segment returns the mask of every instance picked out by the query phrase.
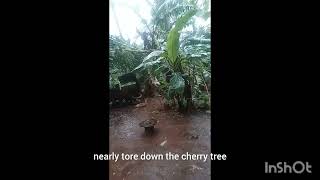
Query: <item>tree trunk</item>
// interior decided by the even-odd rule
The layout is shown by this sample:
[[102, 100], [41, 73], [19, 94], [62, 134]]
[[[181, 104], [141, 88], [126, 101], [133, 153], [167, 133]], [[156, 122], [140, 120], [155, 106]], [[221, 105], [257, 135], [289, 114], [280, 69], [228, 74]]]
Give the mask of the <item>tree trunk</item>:
[[189, 113], [191, 112], [192, 108], [192, 88], [190, 82], [186, 81], [184, 82], [186, 82], [185, 91], [185, 98], [187, 102], [186, 108], [186, 112]]

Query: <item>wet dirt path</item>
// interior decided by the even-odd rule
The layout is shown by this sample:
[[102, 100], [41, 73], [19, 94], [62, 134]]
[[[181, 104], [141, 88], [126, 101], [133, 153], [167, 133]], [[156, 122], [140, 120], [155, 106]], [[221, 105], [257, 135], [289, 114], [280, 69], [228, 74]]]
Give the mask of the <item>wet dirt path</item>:
[[[182, 154], [188, 152], [198, 154], [209, 154], [211, 151], [210, 147], [211, 131], [211, 115], [207, 113], [201, 112], [194, 113], [188, 116], [184, 116], [172, 110], [164, 110], [160, 97], [148, 99], [147, 106], [137, 108], [133, 106], [129, 106], [110, 110], [110, 125], [109, 129], [110, 135], [110, 152], [130, 154], [141, 154], [144, 152], [152, 154], [164, 154], [168, 152]], [[210, 161], [203, 162], [199, 161], [187, 161], [179, 160], [175, 161], [163, 160], [136, 161], [132, 160], [130, 161], [118, 160], [117, 162], [109, 161], [109, 178], [113, 180], [192, 180], [190, 179], [205, 180], [210, 179]], [[137, 124], [142, 121], [152, 117], [158, 121], [155, 127], [155, 133], [151, 136], [146, 136], [143, 128]]]

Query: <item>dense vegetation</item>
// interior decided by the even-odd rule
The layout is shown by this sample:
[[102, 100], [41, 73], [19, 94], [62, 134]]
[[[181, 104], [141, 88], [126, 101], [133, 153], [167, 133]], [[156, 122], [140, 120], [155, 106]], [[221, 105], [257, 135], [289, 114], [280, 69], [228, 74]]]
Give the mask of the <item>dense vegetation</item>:
[[[200, 18], [206, 20], [210, 18], [209, 1], [205, 0], [201, 3], [191, 0], [155, 0], [153, 3], [149, 2], [152, 6], [152, 19], [149, 23], [140, 16], [141, 20], [145, 28], [142, 32], [138, 32], [144, 43], [142, 47], [123, 39], [124, 38], [109, 35], [109, 82], [110, 88], [114, 88], [119, 82], [118, 77], [123, 74], [133, 72], [137, 74], [139, 80], [143, 82], [149, 82], [158, 81], [157, 91], [164, 97], [166, 104], [172, 107], [176, 106], [182, 111], [189, 111], [194, 108], [208, 109], [210, 106], [211, 84], [211, 56], [210, 45], [211, 39], [210, 24], [207, 26], [196, 26], [196, 18]], [[134, 13], [139, 15], [139, 11]]]

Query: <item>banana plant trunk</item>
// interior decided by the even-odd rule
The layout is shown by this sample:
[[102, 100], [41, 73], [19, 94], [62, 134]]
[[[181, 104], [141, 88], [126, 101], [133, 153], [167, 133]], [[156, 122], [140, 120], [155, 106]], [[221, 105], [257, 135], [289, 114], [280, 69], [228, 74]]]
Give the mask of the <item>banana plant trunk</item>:
[[189, 113], [191, 112], [192, 108], [192, 87], [190, 83], [190, 82], [185, 79], [185, 91], [184, 95], [185, 93], [186, 103], [187, 101], [186, 108], [186, 112]]
[[[183, 95], [178, 95], [177, 98], [176, 97], [179, 107], [178, 106], [179, 112], [186, 113], [190, 113], [192, 110], [192, 89], [191, 85], [187, 79], [188, 78], [184, 77], [185, 83], [185, 87]], [[186, 104], [183, 103], [185, 100]]]

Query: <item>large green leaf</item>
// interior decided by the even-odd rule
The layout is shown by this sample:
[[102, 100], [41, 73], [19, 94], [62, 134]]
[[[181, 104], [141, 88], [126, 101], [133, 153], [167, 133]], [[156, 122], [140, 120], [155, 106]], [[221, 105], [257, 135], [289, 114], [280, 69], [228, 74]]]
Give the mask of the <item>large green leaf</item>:
[[182, 94], [184, 91], [185, 86], [185, 82], [183, 78], [180, 73], [174, 73], [171, 79], [170, 78], [169, 91], [171, 90], [178, 94]]
[[207, 39], [195, 38], [189, 38], [186, 43], [185, 45], [190, 45], [205, 44], [211, 44], [211, 39]]
[[179, 39], [180, 35], [179, 31], [181, 31], [187, 23], [191, 18], [191, 17], [195, 15], [197, 11], [195, 10], [190, 10], [182, 16], [177, 20], [175, 25], [171, 30], [168, 35], [167, 40], [167, 46], [168, 56], [172, 64], [174, 63], [177, 57], [179, 48]]
[[163, 57], [160, 57], [155, 60], [153, 61], [145, 61], [143, 62], [138, 66], [132, 70], [132, 72], [142, 68], [144, 68], [144, 69], [148, 67], [152, 66], [161, 62], [161, 59], [163, 59]]
[[162, 58], [163, 57], [158, 58], [157, 60], [153, 61], [150, 62], [150, 59], [154, 58], [152, 57], [157, 57], [161, 55], [164, 51], [158, 50], [156, 50], [152, 52], [147, 56], [143, 59], [142, 63], [133, 69], [132, 71], [135, 71], [143, 67], [145, 68], [151, 65], [153, 65], [157, 63], [159, 63]]
[[148, 56], [143, 59], [143, 62], [145, 62], [152, 58], [152, 57], [156, 57], [161, 55], [164, 51], [158, 50], [154, 50], [156, 51], [151, 52]]

